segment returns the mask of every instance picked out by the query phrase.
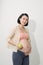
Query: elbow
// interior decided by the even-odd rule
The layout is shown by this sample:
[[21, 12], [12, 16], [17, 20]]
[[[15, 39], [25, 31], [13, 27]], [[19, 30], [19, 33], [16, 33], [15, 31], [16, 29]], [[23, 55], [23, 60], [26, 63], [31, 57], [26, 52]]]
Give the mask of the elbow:
[[8, 38], [8, 43], [10, 43], [10, 38]]

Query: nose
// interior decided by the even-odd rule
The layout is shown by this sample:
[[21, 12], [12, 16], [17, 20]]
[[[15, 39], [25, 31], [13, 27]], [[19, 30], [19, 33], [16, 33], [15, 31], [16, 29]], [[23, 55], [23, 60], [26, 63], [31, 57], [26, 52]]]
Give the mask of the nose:
[[26, 20], [23, 22], [26, 23]]
[[27, 20], [24, 20], [24, 24], [26, 21]]
[[23, 22], [26, 23], [26, 21]]

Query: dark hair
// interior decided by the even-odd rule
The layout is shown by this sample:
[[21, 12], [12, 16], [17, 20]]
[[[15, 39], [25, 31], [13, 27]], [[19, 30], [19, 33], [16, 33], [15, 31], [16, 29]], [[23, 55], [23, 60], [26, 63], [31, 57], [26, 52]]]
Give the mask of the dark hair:
[[[18, 17], [17, 22], [18, 24], [22, 24], [20, 22], [20, 17], [21, 19], [23, 15], [24, 17], [24, 15], [28, 17], [29, 18], [28, 14], [27, 13], [23, 13]], [[23, 26], [27, 26], [28, 25], [28, 21], [27, 23]]]

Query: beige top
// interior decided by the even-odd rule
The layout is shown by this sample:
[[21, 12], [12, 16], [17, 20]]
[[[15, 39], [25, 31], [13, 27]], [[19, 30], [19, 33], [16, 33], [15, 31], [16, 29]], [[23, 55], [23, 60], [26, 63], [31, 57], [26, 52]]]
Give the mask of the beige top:
[[[16, 26], [14, 30], [11, 32], [10, 36], [13, 36], [12, 40], [17, 44], [19, 43], [20, 39], [20, 30], [18, 26]], [[12, 45], [8, 43], [8, 48], [12, 50], [13, 51], [17, 52], [17, 47]], [[29, 32], [30, 31], [26, 30], [28, 33], [29, 35]], [[30, 35], [28, 40], [30, 41]]]

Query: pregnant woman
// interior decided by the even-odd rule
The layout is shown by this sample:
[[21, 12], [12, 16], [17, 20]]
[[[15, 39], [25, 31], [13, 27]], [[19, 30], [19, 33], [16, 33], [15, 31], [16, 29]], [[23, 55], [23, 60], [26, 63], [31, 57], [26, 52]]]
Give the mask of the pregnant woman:
[[[8, 43], [11, 45], [15, 46], [17, 49], [16, 50], [18, 51], [14, 52], [16, 51], [13, 51], [12, 56], [13, 65], [29, 65], [29, 55], [31, 51], [31, 45], [30, 40], [30, 36], [28, 32], [30, 30], [26, 31], [28, 30], [24, 27], [27, 26], [28, 26], [29, 21], [29, 17], [27, 13], [22, 13], [18, 18], [17, 20], [18, 26], [15, 27], [12, 32], [8, 38]], [[14, 38], [15, 41], [13, 41]]]

